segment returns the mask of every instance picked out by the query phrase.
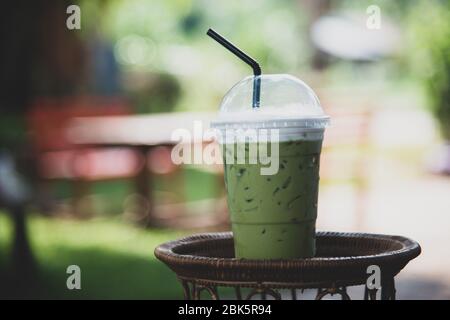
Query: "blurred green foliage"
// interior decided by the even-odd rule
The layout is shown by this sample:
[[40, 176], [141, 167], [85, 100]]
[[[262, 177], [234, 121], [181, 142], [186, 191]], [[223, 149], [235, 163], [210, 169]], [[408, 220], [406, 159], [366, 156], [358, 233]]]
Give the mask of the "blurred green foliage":
[[415, 73], [423, 84], [428, 97], [431, 109], [437, 120], [440, 125], [442, 135], [444, 139], [450, 140], [450, 1], [427, 0], [414, 7], [410, 16], [410, 30], [413, 46], [410, 52], [411, 65]]
[[[197, 110], [215, 110], [221, 98], [232, 85], [252, 72], [250, 68], [205, 35], [210, 26], [226, 36], [260, 62], [265, 73], [291, 73], [308, 68], [308, 59], [310, 51], [306, 30], [307, 18], [300, 3], [292, 0], [220, 1], [194, 0], [175, 0], [171, 1], [157, 0], [113, 0], [106, 2], [97, 2], [85, 0], [81, 3], [86, 22], [85, 28], [101, 31], [115, 44], [115, 55], [121, 66], [124, 76], [124, 84], [133, 95], [139, 88], [138, 111], [144, 111]], [[158, 96], [160, 92], [152, 91], [152, 87], [143, 85], [141, 79], [146, 77], [143, 73], [151, 78], [155, 75], [163, 75], [162, 81], [169, 79], [164, 75], [172, 75], [178, 83], [172, 82], [169, 86], [169, 93], [175, 97], [170, 100], [166, 97]], [[156, 87], [168, 85], [167, 80]], [[182, 99], [176, 99], [179, 94]]]

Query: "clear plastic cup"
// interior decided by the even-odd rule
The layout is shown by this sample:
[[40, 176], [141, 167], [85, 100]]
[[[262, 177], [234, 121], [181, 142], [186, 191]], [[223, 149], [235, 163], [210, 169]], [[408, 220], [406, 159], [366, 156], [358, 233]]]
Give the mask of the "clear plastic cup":
[[212, 127], [216, 128], [223, 153], [228, 205], [234, 237], [236, 258], [260, 259], [299, 258], [315, 256], [315, 228], [317, 213], [320, 156], [324, 131], [329, 122], [329, 117], [324, 114], [317, 97], [310, 87], [300, 80], [292, 76], [281, 74], [260, 76], [261, 84], [261, 104], [259, 108], [251, 108], [252, 100], [254, 77], [247, 77], [235, 85], [225, 96], [222, 101], [218, 118], [212, 123]]

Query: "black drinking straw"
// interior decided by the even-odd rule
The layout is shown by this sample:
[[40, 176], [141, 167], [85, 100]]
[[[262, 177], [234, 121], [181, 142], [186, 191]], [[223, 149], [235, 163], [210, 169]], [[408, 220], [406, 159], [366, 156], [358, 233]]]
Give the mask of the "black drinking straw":
[[260, 89], [261, 79], [260, 77], [261, 73], [261, 69], [258, 63], [252, 58], [234, 45], [229, 41], [216, 32], [212, 29], [208, 29], [207, 34], [209, 36], [215, 40], [234, 54], [250, 66], [253, 70], [254, 75], [253, 86], [253, 99], [252, 108], [259, 108], [260, 104]]

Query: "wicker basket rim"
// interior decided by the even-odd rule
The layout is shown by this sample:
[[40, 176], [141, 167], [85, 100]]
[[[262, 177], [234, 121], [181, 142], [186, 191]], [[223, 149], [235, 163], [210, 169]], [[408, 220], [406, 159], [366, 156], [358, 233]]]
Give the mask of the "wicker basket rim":
[[180, 264], [203, 265], [227, 267], [256, 267], [264, 265], [264, 268], [276, 268], [289, 266], [297, 268], [306, 268], [329, 267], [332, 265], [336, 267], [352, 266], [372, 264], [383, 264], [383, 262], [396, 261], [407, 262], [418, 256], [421, 252], [421, 247], [417, 242], [403, 236], [363, 233], [323, 232], [317, 232], [317, 238], [335, 238], [337, 242], [344, 240], [354, 240], [355, 242], [370, 241], [374, 244], [387, 241], [399, 249], [391, 250], [374, 254], [354, 256], [324, 257], [318, 257], [299, 259], [284, 259], [262, 260], [215, 257], [200, 256], [189, 254], [181, 254], [174, 252], [182, 247], [204, 242], [222, 240], [229, 240], [233, 237], [231, 232], [223, 232], [219, 233], [203, 233], [189, 236], [162, 244], [155, 249], [155, 255], [157, 258], [171, 266]]

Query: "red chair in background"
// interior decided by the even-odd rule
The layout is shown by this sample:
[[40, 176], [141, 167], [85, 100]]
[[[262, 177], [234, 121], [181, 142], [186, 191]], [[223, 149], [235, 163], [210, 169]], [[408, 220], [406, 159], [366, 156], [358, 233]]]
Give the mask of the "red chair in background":
[[115, 179], [133, 177], [141, 170], [145, 161], [140, 153], [130, 148], [122, 147], [79, 146], [71, 143], [67, 136], [67, 128], [72, 119], [78, 117], [96, 117], [132, 114], [130, 106], [122, 99], [100, 98], [90, 98], [44, 98], [36, 100], [33, 104], [27, 116], [27, 121], [38, 174], [41, 181], [48, 181], [54, 179], [67, 179], [74, 182], [74, 196], [75, 202], [88, 193], [88, 182], [109, 179]]

